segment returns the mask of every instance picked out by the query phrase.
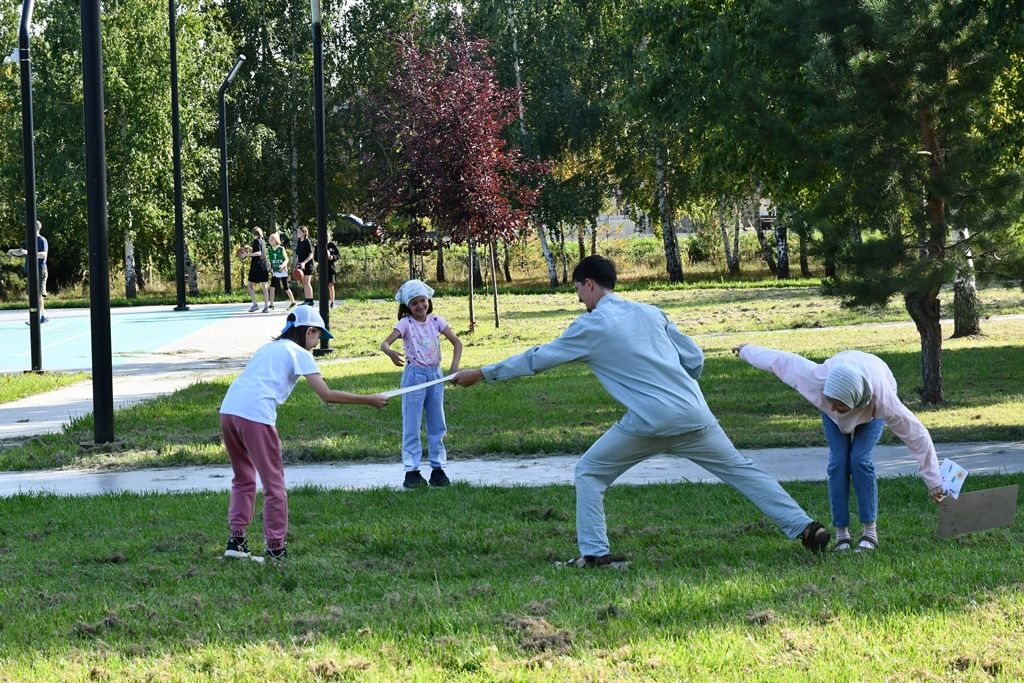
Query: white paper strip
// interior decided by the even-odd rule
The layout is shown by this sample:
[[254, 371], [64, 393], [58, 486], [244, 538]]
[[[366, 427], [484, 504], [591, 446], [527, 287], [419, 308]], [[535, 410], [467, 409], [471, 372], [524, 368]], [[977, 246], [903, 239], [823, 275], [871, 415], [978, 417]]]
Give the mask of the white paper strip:
[[415, 391], [437, 384], [449, 381], [455, 377], [455, 372], [439, 379], [434, 380], [420, 384], [383, 392], [380, 392], [382, 395], [389, 398]]

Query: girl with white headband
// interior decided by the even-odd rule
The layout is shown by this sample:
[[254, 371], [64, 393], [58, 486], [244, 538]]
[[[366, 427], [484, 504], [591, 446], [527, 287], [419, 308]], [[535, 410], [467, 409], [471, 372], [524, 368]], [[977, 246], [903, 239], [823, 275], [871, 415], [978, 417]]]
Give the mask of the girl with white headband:
[[852, 545], [849, 527], [849, 500], [852, 481], [863, 533], [856, 550], [874, 550], [878, 548], [877, 519], [877, 480], [873, 457], [873, 450], [885, 425], [905, 443], [910, 453], [918, 461], [918, 473], [927, 485], [930, 499], [938, 504], [943, 498], [937, 455], [929, 433], [920, 421], [898, 398], [896, 381], [889, 367], [878, 356], [855, 350], [843, 351], [818, 364], [797, 354], [746, 344], [732, 348], [733, 353], [756, 368], [770, 372], [794, 389], [821, 411], [825, 437], [829, 447], [828, 484], [831, 512], [836, 532], [835, 551], [851, 550]]
[[[399, 303], [398, 320], [389, 336], [381, 343], [380, 348], [398, 368], [404, 366], [400, 387], [413, 386], [441, 378], [439, 336], [443, 335], [453, 346], [453, 354], [449, 374], [458, 372], [462, 351], [462, 344], [455, 333], [443, 318], [433, 313], [433, 289], [416, 278], [404, 283], [394, 297]], [[443, 408], [443, 382], [429, 387], [402, 395], [403, 433], [402, 461], [405, 469], [404, 488], [416, 488], [428, 485], [419, 470], [422, 458], [421, 423], [425, 412], [429, 462], [431, 467], [430, 486], [447, 486], [450, 482], [443, 469], [447, 459], [443, 438], [447, 432]], [[401, 336], [406, 358], [390, 347]]]

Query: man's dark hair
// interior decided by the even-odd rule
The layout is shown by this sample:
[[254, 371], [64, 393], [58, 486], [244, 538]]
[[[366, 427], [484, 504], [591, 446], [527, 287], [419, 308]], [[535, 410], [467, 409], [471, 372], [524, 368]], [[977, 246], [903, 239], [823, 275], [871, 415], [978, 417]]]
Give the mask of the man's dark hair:
[[598, 285], [606, 289], [614, 290], [617, 280], [616, 268], [613, 262], [599, 255], [592, 255], [582, 259], [574, 269], [572, 276], [572, 281], [581, 283], [590, 278]]

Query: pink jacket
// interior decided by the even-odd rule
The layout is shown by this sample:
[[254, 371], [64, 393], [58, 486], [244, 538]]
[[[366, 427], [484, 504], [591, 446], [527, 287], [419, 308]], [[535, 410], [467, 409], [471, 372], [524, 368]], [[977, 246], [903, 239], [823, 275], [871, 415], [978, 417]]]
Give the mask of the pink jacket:
[[[797, 354], [747, 344], [741, 349], [739, 357], [755, 367], [773, 373], [782, 381], [795, 389], [812, 404], [834, 421], [843, 433], [851, 434], [857, 426], [878, 418], [884, 420], [888, 427], [907, 446], [909, 453], [918, 461], [918, 473], [930, 489], [942, 485], [937, 456], [930, 434], [920, 421], [898, 398], [896, 380], [887, 365], [874, 355], [854, 350], [842, 351], [819, 365]], [[824, 384], [833, 363], [851, 364], [860, 368], [871, 383], [872, 399], [868, 406], [842, 414], [836, 413], [823, 393]]]

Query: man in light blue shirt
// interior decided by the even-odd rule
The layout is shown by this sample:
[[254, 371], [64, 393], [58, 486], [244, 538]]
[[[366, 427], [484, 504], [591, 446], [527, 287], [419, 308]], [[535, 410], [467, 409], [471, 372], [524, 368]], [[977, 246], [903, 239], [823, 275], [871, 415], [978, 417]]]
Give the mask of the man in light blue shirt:
[[565, 563], [577, 567], [622, 567], [625, 561], [610, 554], [603, 501], [605, 490], [623, 473], [646, 458], [662, 453], [687, 457], [742, 493], [772, 519], [791, 540], [800, 537], [805, 547], [817, 552], [826, 548], [831, 535], [822, 525], [811, 519], [774, 479], [738, 453], [707, 405], [698, 383], [703, 367], [703, 353], [691, 338], [681, 333], [660, 308], [624, 300], [613, 293], [617, 278], [614, 263], [600, 256], [584, 257], [572, 274], [579, 300], [588, 311], [576, 319], [561, 336], [552, 341], [483, 368], [460, 371], [452, 381], [465, 387], [482, 380], [495, 381], [530, 375], [573, 361], [585, 363], [612, 397], [627, 408], [626, 414], [592, 445], [576, 464], [575, 473], [578, 542], [581, 555]]

